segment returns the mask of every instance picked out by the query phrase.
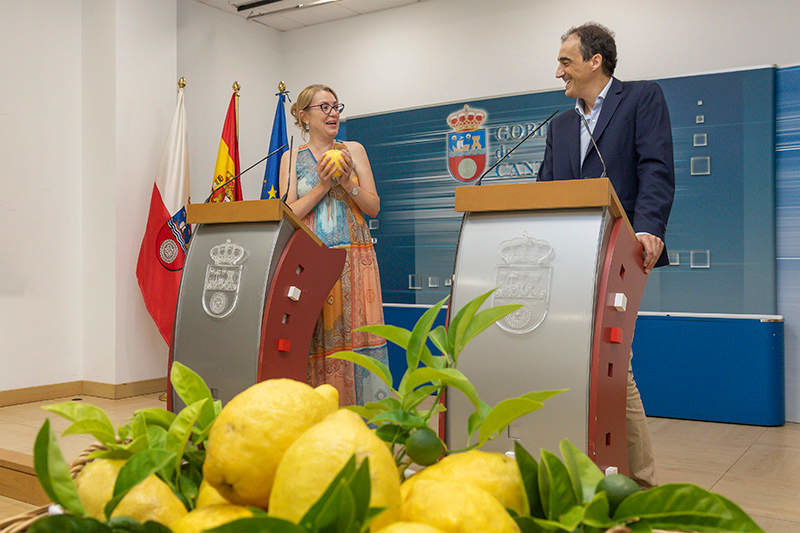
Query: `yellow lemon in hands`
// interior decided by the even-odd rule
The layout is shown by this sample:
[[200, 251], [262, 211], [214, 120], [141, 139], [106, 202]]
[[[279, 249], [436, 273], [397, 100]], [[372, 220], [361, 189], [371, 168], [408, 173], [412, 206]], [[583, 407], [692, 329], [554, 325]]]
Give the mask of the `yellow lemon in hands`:
[[334, 167], [333, 177], [338, 178], [342, 177], [343, 173], [343, 154], [342, 150], [336, 149], [332, 149], [325, 152], [324, 156], [328, 156], [333, 163]]
[[411, 477], [403, 484], [402, 491], [404, 497], [414, 484], [422, 480], [442, 480], [458, 482], [460, 484], [472, 484], [486, 491], [496, 498], [506, 508], [510, 508], [520, 515], [529, 515], [528, 504], [521, 477], [516, 461], [500, 453], [472, 450], [466, 452], [449, 455], [433, 465], [426, 468]]
[[205, 480], [217, 489], [222, 497], [235, 504], [266, 508], [269, 500], [276, 471], [284, 453], [298, 437], [338, 408], [338, 394], [332, 386], [324, 385], [316, 389], [304, 383], [289, 379], [272, 379], [254, 385], [233, 398], [222, 410], [209, 433], [203, 470]]
[[371, 524], [374, 531], [399, 520], [400, 496], [399, 474], [392, 455], [388, 447], [365, 423], [358, 414], [346, 409], [340, 409], [304, 433], [285, 452], [276, 472], [268, 509], [269, 515], [295, 522], [299, 521], [324, 492], [330, 483], [354, 454], [359, 465], [368, 456], [371, 486], [370, 507], [387, 507]]

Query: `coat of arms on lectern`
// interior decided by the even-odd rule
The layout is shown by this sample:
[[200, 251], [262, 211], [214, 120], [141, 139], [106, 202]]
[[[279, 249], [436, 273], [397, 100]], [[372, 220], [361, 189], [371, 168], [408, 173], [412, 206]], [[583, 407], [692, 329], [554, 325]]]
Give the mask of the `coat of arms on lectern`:
[[522, 334], [535, 330], [544, 320], [548, 312], [554, 252], [552, 246], [545, 241], [531, 238], [524, 232], [520, 237], [501, 242], [499, 252], [500, 262], [497, 267], [496, 283], [498, 287], [493, 294], [493, 305], [522, 304], [523, 307], [501, 319], [497, 324], [500, 328], [511, 333]]
[[243, 264], [246, 260], [247, 252], [242, 246], [228, 240], [211, 248], [209, 254], [213, 263], [207, 265], [202, 298], [203, 309], [208, 315], [214, 318], [224, 318], [232, 313], [238, 300], [243, 268]]
[[448, 116], [447, 121], [452, 130], [447, 133], [447, 144], [448, 170], [455, 179], [464, 182], [474, 181], [484, 170], [486, 166], [488, 150], [488, 139], [487, 130], [481, 127], [488, 116], [485, 111], [471, 108], [466, 104], [463, 109], [452, 113]]

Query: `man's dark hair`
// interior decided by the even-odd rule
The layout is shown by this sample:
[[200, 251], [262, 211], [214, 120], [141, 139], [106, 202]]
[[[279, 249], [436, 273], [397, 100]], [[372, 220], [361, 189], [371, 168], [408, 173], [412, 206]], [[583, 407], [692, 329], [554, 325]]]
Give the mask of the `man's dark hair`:
[[617, 61], [617, 51], [613, 33], [605, 26], [595, 23], [586, 23], [579, 26], [570, 28], [561, 38], [562, 42], [572, 35], [577, 35], [580, 40], [580, 47], [582, 55], [584, 61], [588, 61], [594, 54], [600, 54], [603, 59], [602, 64], [603, 72], [609, 76], [613, 76]]

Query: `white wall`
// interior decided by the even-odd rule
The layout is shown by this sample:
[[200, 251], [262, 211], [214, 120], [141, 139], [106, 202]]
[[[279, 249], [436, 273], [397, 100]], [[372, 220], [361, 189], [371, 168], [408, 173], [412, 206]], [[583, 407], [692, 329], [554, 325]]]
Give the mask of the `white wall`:
[[116, 205], [115, 292], [115, 343], [113, 350], [116, 366], [112, 384], [166, 376], [168, 349], [145, 308], [135, 274], [136, 262], [148, 212], [153, 184], [176, 103], [177, 79], [176, 75], [177, 63], [176, 28], [177, 6], [175, 0], [117, 0], [116, 29], [116, 171], [115, 201]]
[[[189, 135], [191, 193], [193, 202], [203, 202], [209, 194], [225, 115], [232, 93], [232, 85], [235, 80], [240, 83], [239, 114], [240, 162], [242, 171], [266, 155], [275, 110], [277, 86], [285, 69], [280, 50], [282, 34], [260, 25], [191, 0], [178, 0], [178, 73], [187, 79], [185, 96]], [[243, 197], [252, 200], [259, 198], [266, 163], [262, 163], [242, 176]]]
[[610, 0], [606, 2], [545, 0], [432, 0], [289, 32], [284, 36], [288, 69], [287, 82], [295, 91], [312, 82], [326, 82], [336, 89], [350, 116], [425, 105], [563, 87], [554, 77], [560, 35], [570, 26], [595, 19], [616, 32], [619, 60], [617, 73], [622, 79], [657, 78], [768, 64], [788, 65], [800, 63], [800, 49], [795, 44], [796, 20], [800, 19], [800, 2], [766, 0], [755, 3], [751, 0]]
[[0, 230], [0, 363], [0, 390], [81, 379], [81, 267], [82, 247], [80, 226], [81, 184], [81, 1], [51, 1], [42, 2], [12, 2], [0, 2], [0, 71], [4, 74], [0, 87], [0, 159], [2, 163], [0, 204], [3, 220]]
[[[190, 0], [42, 0], [35, 2], [0, 0], [0, 69], [7, 83], [0, 84], [0, 160], [3, 164], [1, 206], [7, 220], [0, 228], [0, 365], [0, 390], [83, 379], [117, 383], [164, 376], [167, 351], [142, 303], [134, 273], [151, 188], [175, 102], [175, 81], [179, 75], [187, 76], [186, 98], [193, 200], [202, 201], [208, 194], [231, 83], [240, 81], [240, 159], [244, 168], [265, 154], [275, 106], [277, 81], [285, 80], [294, 97], [309, 82], [327, 82], [337, 89], [351, 116], [403, 108], [560, 87], [553, 75], [560, 34], [570, 25], [596, 18], [616, 31], [620, 53], [619, 76], [626, 79], [662, 77], [775, 63], [782, 66], [800, 63], [793, 25], [800, 17], [800, 2], [763, 0], [755, 10], [752, 0], [662, 1], [653, 0], [563, 3], [550, 0], [432, 0], [283, 34]], [[264, 164], [244, 176], [245, 198], [258, 198]]]

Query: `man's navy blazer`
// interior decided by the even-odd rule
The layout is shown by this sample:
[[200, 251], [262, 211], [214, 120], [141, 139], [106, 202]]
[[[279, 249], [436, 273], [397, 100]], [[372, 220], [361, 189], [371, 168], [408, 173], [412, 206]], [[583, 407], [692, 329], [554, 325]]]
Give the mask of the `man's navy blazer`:
[[[665, 232], [674, 196], [674, 167], [671, 128], [668, 110], [661, 88], [654, 82], [644, 81], [622, 82], [613, 78], [594, 129], [593, 136], [606, 164], [609, 177], [635, 231], [649, 233], [665, 240]], [[582, 167], [580, 159], [580, 128], [585, 127], [574, 108], [555, 117], [548, 127], [544, 159], [540, 168], [538, 180], [596, 178], [602, 176], [603, 166], [595, 148], [590, 145]], [[665, 248], [656, 266], [668, 264]]]

